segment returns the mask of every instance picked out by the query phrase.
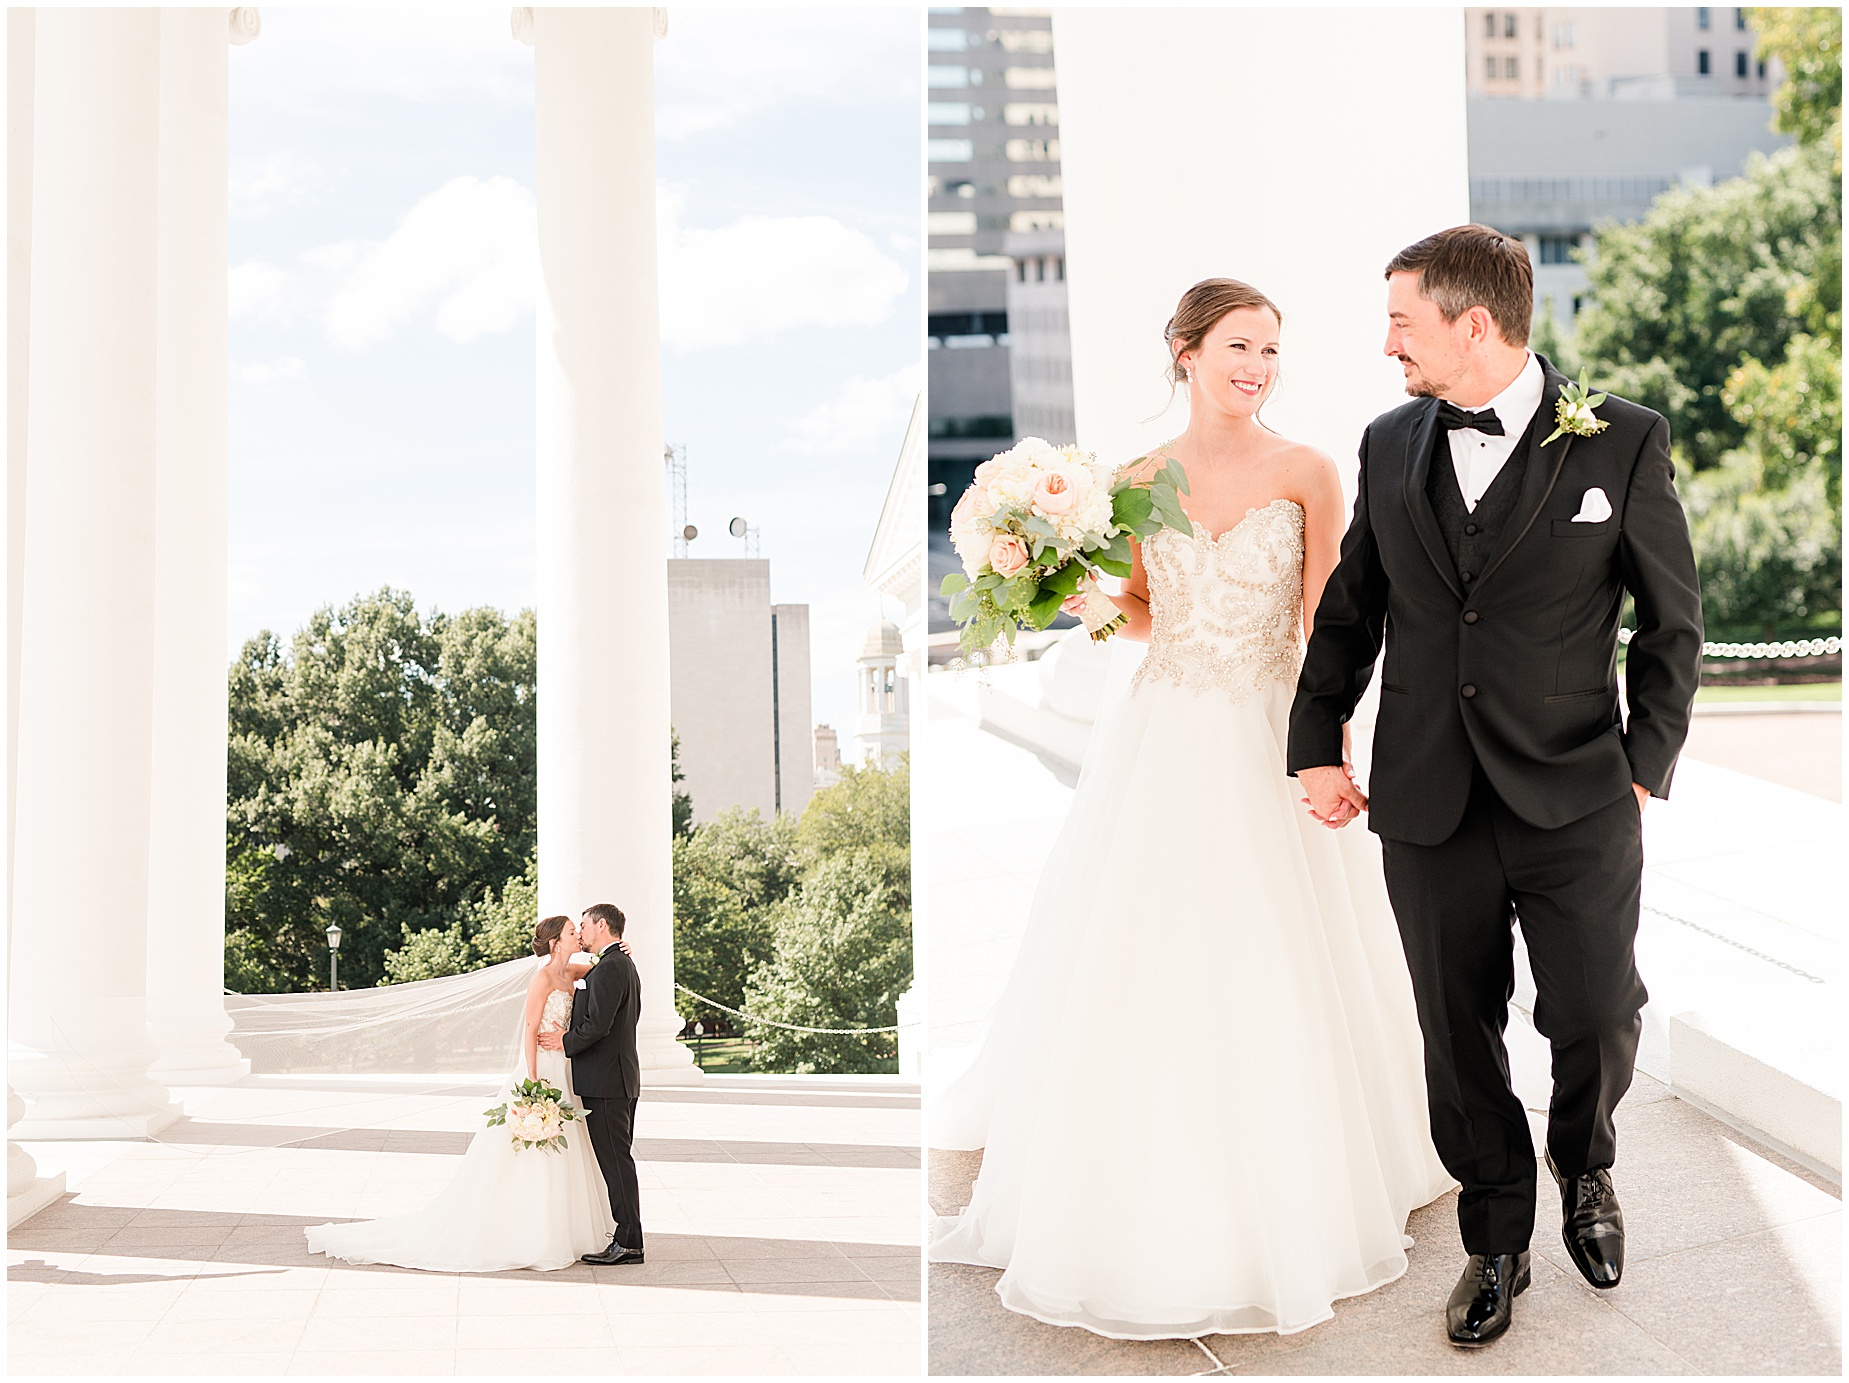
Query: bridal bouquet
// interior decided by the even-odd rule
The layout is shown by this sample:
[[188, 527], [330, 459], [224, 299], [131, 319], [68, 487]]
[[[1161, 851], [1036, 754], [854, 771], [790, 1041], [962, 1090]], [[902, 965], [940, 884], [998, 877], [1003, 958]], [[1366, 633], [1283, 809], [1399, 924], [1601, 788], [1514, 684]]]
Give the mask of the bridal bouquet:
[[1126, 578], [1132, 571], [1131, 535], [1143, 539], [1166, 526], [1192, 532], [1178, 498], [1189, 490], [1183, 468], [1170, 458], [1149, 480], [1122, 479], [1092, 456], [1030, 437], [982, 464], [951, 515], [950, 536], [965, 572], [944, 577], [940, 593], [951, 598], [950, 614], [962, 625], [960, 651], [965, 654], [989, 647], [1001, 636], [1011, 645], [1020, 628], [1046, 629], [1070, 596], [1082, 598], [1081, 622], [1095, 640], [1107, 639], [1126, 619], [1095, 583], [1100, 573]]
[[535, 1148], [551, 1151], [563, 1151], [566, 1145], [564, 1124], [582, 1119], [582, 1113], [573, 1105], [564, 1101], [562, 1091], [536, 1079], [523, 1081], [513, 1089], [510, 1101], [485, 1111], [488, 1125], [509, 1127], [512, 1142], [517, 1149]]

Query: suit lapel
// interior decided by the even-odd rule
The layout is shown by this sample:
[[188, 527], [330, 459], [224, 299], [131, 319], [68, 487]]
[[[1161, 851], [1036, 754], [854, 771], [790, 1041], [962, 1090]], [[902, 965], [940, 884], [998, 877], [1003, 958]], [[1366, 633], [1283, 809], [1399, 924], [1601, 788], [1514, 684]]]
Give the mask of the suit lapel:
[[1426, 399], [1426, 404], [1411, 428], [1404, 469], [1403, 495], [1413, 526], [1439, 575], [1461, 602], [1464, 598], [1457, 573], [1427, 493], [1427, 483], [1436, 439], [1438, 399]]
[[1542, 357], [1544, 375], [1542, 401], [1531, 426], [1527, 464], [1521, 493], [1503, 531], [1501, 539], [1476, 583], [1477, 594], [1529, 531], [1554, 489], [1575, 436], [1571, 433], [1564, 433], [1545, 446], [1540, 439], [1554, 431], [1553, 404], [1567, 380]]

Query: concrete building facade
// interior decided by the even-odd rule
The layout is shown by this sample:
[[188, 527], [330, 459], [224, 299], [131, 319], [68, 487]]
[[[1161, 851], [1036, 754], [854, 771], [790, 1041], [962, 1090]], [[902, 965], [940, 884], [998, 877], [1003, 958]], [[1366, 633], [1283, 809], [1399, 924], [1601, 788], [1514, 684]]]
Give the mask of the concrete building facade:
[[803, 605], [773, 605], [770, 599], [770, 563], [761, 559], [671, 559], [667, 566], [671, 718], [680, 742], [680, 762], [696, 823], [711, 820], [733, 805], [771, 817], [780, 810], [799, 814], [813, 793], [814, 775], [809, 748], [810, 694], [808, 609]]
[[1765, 99], [1777, 85], [1779, 71], [1756, 55], [1756, 39], [1742, 7], [1630, 7], [1465, 8], [1467, 91], [1473, 97], [1570, 100], [1704, 98]]

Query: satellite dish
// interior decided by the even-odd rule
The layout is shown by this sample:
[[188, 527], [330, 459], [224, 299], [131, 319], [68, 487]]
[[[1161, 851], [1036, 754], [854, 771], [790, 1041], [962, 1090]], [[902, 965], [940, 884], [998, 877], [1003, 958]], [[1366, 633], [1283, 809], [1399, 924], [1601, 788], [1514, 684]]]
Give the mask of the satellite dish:
[[681, 534], [682, 540], [690, 542], [694, 540], [698, 537], [698, 531], [696, 526], [689, 524], [683, 528]]
[[736, 538], [744, 538], [748, 530], [747, 521], [741, 517], [735, 517], [730, 522], [728, 529], [730, 535]]

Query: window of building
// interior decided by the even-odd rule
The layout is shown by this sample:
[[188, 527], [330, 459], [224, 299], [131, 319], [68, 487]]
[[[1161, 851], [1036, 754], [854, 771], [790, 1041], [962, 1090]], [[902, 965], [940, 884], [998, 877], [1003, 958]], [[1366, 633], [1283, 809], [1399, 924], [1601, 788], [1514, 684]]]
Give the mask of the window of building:
[[1542, 234], [1539, 238], [1539, 263], [1546, 265], [1561, 265], [1574, 263], [1572, 253], [1578, 246], [1579, 236], [1570, 234]]
[[1052, 103], [1011, 103], [1003, 106], [1003, 118], [1006, 123], [1013, 126], [1034, 125], [1058, 125], [1058, 106]]
[[1699, 75], [1709, 75], [1711, 71], [1711, 59], [1709, 50], [1702, 49], [1697, 51], [1697, 71]]
[[968, 102], [927, 102], [927, 121], [930, 126], [961, 126], [970, 124], [973, 107]]
[[1485, 71], [1486, 79], [1493, 82], [1498, 79], [1498, 68], [1497, 59], [1493, 56], [1485, 58]]
[[1051, 67], [1010, 67], [1004, 70], [1005, 85], [1010, 89], [1052, 91], [1056, 85], [1056, 70]]
[[928, 435], [934, 439], [973, 439], [1008, 438], [1013, 436], [1013, 420], [1011, 415], [981, 415], [970, 417], [940, 417], [928, 419]]
[[977, 229], [977, 218], [974, 212], [929, 212], [927, 218], [927, 233], [931, 236], [964, 236], [976, 234]]
[[1697, 7], [1696, 12], [1696, 22], [1698, 30], [1705, 31], [1709, 30], [1711, 26], [1711, 16], [1709, 7]]
[[970, 70], [962, 66], [936, 65], [927, 65], [927, 86], [931, 89], [961, 89], [970, 85]]
[[1050, 53], [1053, 49], [1053, 35], [1051, 29], [1014, 30], [1004, 29], [994, 34], [1005, 52], [1012, 53]]
[[1736, 51], [1735, 72], [1736, 77], [1742, 79], [1747, 78], [1749, 71], [1749, 57], [1745, 51]]
[[1519, 59], [1514, 56], [1508, 56], [1504, 62], [1504, 74], [1507, 79], [1514, 80], [1518, 78], [1519, 72]]
[[1497, 32], [1497, 17], [1494, 11], [1485, 12], [1485, 37], [1494, 38]]
[[1766, 75], [1766, 62], [1761, 58], [1756, 65], [1756, 74], [1758, 78], [1763, 80]]
[[1016, 138], [1007, 140], [1004, 146], [1004, 155], [1010, 162], [1057, 162], [1060, 158], [1060, 143], [1058, 139], [1045, 140]]
[[1007, 183], [1008, 195], [1019, 198], [1057, 198], [1062, 196], [1062, 182], [1059, 174], [1016, 174], [1009, 177]]
[[1507, 38], [1516, 38], [1518, 34], [1518, 16], [1512, 13], [1505, 13], [1503, 20], [1503, 35]]
[[1021, 233], [1045, 230], [1063, 230], [1063, 212], [1059, 210], [1022, 210], [1013, 212], [1009, 218], [1008, 229], [1016, 233]]
[[1748, 28], [1747, 14], [1744, 8], [1736, 7], [1734, 12], [1735, 18], [1735, 29], [1743, 31]]
[[932, 28], [927, 31], [927, 49], [933, 52], [962, 52], [968, 45], [969, 34], [965, 30], [948, 28]]
[[936, 163], [973, 162], [973, 141], [966, 139], [928, 139], [927, 144], [927, 157], [929, 162]]

